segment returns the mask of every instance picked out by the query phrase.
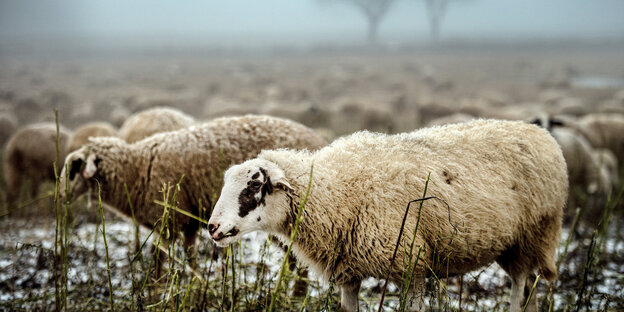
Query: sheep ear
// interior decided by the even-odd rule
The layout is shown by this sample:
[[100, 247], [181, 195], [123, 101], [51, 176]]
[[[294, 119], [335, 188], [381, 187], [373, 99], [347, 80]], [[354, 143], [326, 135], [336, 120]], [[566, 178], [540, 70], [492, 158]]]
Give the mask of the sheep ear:
[[268, 174], [271, 180], [271, 184], [275, 187], [276, 187], [285, 191], [292, 190], [292, 188], [288, 182], [285, 176], [285, 174], [283, 170], [277, 166], [269, 166], [268, 170]]
[[275, 184], [276, 187], [285, 191], [291, 191], [293, 190], [289, 183], [283, 179], [284, 180], [277, 181]]
[[95, 174], [97, 170], [96, 158], [94, 154], [91, 154], [87, 157], [85, 167], [82, 173], [83, 177], [86, 179], [92, 178]]

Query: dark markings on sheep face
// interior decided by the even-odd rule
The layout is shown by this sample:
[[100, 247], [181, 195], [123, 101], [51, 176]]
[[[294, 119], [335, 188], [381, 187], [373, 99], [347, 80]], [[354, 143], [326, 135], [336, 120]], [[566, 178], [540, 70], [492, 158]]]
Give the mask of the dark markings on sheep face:
[[261, 221], [261, 217], [260, 216], [257, 218], [257, 222], [260, 222]]
[[514, 190], [515, 191], [517, 187], [516, 183], [515, 185], [514, 183], [511, 188], [511, 190]]
[[81, 159], [77, 159], [73, 160], [70, 167], [69, 176], [69, 180], [73, 180], [78, 173], [80, 172], [83, 167], [83, 165], [84, 161]]
[[[265, 198], [267, 194], [271, 194], [274, 189], [265, 169], [259, 167], [259, 172], [254, 173], [251, 180], [247, 182], [247, 187], [240, 192], [239, 197], [239, 215], [241, 218], [246, 216], [260, 205], [265, 205]], [[263, 177], [263, 181], [256, 180], [260, 177], [261, 173]], [[260, 191], [260, 199], [256, 196]]]

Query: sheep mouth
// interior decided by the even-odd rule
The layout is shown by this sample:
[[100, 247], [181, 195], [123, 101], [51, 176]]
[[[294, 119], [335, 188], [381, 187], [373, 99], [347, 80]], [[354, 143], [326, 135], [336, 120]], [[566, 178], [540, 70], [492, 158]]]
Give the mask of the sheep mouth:
[[234, 228], [229, 231], [225, 233], [222, 232], [218, 234], [218, 235], [215, 239], [213, 236], [213, 240], [216, 242], [222, 241], [222, 240], [226, 238], [236, 236], [240, 231], [236, 228]]

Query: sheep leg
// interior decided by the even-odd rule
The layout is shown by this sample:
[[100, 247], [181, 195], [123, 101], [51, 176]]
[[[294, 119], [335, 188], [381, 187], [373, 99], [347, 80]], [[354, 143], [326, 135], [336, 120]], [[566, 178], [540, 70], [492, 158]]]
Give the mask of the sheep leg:
[[184, 248], [185, 254], [187, 258], [188, 264], [191, 268], [195, 268], [194, 269], [198, 267], [197, 261], [196, 250], [196, 243], [197, 231], [196, 233], [192, 235], [188, 235], [185, 231], [184, 236]]
[[292, 293], [293, 297], [302, 297], [306, 296], [307, 291], [308, 287], [308, 269], [300, 266], [299, 264], [296, 269], [297, 271], [297, 278], [294, 284]]
[[523, 298], [523, 303], [522, 307], [525, 307], [524, 306], [528, 300], [530, 300], [527, 306], [526, 312], [537, 312], [538, 310], [538, 306], [536, 297], [536, 293], [534, 290], [533, 293], [530, 299], [528, 297], [531, 292], [531, 289], [534, 283], [536, 278], [535, 274], [529, 274], [527, 278], [525, 283], [524, 290], [522, 298]]
[[531, 297], [530, 302], [528, 297], [531, 291], [531, 289], [536, 278], [534, 274], [529, 274], [522, 272], [512, 276], [511, 301], [511, 312], [521, 312], [529, 300], [526, 311], [529, 312], [537, 312], [537, 306], [536, 293], [534, 292]]
[[14, 209], [18, 207], [17, 202], [19, 200], [22, 189], [23, 179], [21, 174], [17, 172], [14, 168], [7, 168], [5, 167], [8, 193], [7, 196], [7, 202], [9, 209]]
[[31, 179], [31, 182], [30, 199], [33, 199], [37, 197], [41, 183], [41, 178], [37, 176], [33, 176]]
[[346, 312], [352, 312], [359, 311], [359, 305], [358, 298], [361, 281], [357, 281], [350, 284], [345, 284], [341, 286], [341, 311]]

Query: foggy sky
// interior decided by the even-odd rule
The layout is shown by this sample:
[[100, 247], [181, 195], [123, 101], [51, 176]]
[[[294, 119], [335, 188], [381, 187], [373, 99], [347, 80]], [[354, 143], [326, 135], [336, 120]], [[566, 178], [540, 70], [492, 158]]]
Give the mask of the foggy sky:
[[[363, 17], [352, 7], [339, 1], [299, 0], [181, 0], [0, 0], [0, 37], [54, 36], [146, 38], [156, 40], [163, 38], [198, 37], [208, 41], [223, 42], [252, 41], [300, 43], [328, 39], [364, 40], [366, 23]], [[458, 0], [451, 4], [442, 28], [442, 38], [478, 39], [575, 38], [624, 38], [624, 0]], [[397, 0], [379, 29], [381, 41], [427, 40], [429, 30], [422, 0]]]

